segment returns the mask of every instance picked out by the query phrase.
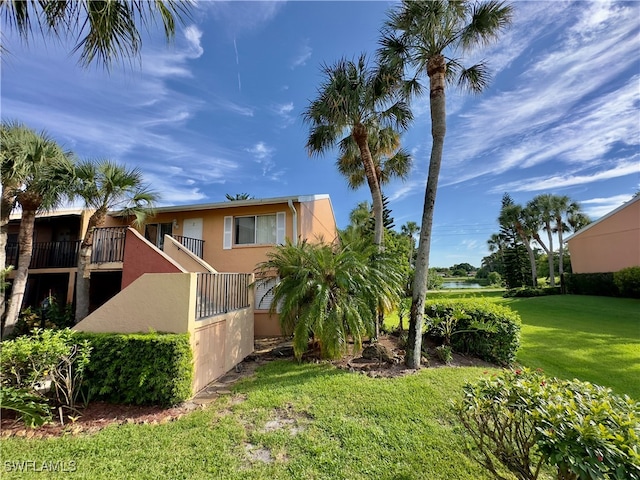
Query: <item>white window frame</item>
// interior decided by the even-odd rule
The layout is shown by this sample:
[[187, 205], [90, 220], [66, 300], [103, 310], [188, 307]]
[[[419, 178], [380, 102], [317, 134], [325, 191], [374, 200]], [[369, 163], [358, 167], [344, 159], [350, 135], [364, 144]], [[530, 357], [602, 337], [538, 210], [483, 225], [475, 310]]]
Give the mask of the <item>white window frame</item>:
[[[235, 247], [272, 245], [281, 245], [285, 243], [286, 227], [286, 212], [278, 212], [274, 213], [269, 213], [253, 215], [227, 216], [224, 217], [223, 239], [223, 249], [231, 249]], [[254, 218], [257, 226], [257, 217], [275, 216], [276, 218], [276, 236], [275, 243], [257, 243], [257, 230], [254, 226], [254, 243], [236, 243], [237, 240], [235, 234], [236, 223], [235, 218]]]
[[[273, 300], [273, 289], [281, 280], [277, 277], [270, 277], [262, 279], [256, 279], [254, 293], [255, 291], [255, 299], [254, 310], [270, 310]], [[279, 305], [276, 310], [279, 314], [280, 310], [280, 306]]]

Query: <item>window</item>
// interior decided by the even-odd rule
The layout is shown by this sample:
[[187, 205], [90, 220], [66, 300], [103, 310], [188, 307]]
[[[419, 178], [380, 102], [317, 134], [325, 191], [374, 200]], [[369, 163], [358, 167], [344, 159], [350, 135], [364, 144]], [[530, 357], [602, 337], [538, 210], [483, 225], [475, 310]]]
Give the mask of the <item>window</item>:
[[[255, 301], [254, 308], [257, 310], [270, 310], [273, 301], [274, 287], [278, 284], [279, 280], [277, 277], [268, 277], [270, 278], [256, 279], [255, 288]], [[279, 313], [280, 309], [278, 305], [277, 310]]]
[[161, 250], [163, 249], [164, 239], [164, 234], [172, 235], [172, 223], [161, 223], [157, 224], [147, 224], [145, 227], [145, 238]]
[[274, 214], [234, 217], [224, 217], [224, 226], [223, 249], [231, 249], [233, 245], [271, 245], [284, 243], [286, 215], [285, 211]]

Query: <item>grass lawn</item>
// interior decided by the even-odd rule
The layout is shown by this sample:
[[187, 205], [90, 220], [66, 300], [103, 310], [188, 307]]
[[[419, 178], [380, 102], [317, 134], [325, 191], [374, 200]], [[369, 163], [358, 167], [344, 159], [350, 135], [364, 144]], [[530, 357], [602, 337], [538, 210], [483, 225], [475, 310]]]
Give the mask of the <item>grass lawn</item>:
[[504, 299], [504, 303], [519, 313], [523, 321], [521, 344], [517, 359], [523, 364], [533, 368], [541, 368], [549, 375], [564, 378], [576, 378], [612, 388], [616, 393], [629, 395], [635, 399], [640, 399], [640, 301], [633, 299], [589, 296], [564, 295], [528, 298]]
[[[464, 442], [450, 412], [450, 399], [459, 397], [463, 383], [482, 376], [483, 370], [475, 368], [425, 369], [414, 375], [392, 379], [373, 379], [363, 375], [344, 372], [326, 364], [300, 364], [279, 360], [259, 369], [256, 377], [237, 385], [232, 396], [223, 397], [205, 410], [193, 413], [175, 422], [162, 425], [126, 425], [108, 428], [92, 436], [70, 437], [48, 440], [2, 439], [3, 478], [55, 478], [128, 479], [186, 478], [247, 479], [491, 479], [464, 455]], [[16, 473], [7, 471], [7, 461], [75, 461], [76, 472], [63, 475], [31, 472]], [[272, 459], [271, 464], [256, 460], [260, 456]]]

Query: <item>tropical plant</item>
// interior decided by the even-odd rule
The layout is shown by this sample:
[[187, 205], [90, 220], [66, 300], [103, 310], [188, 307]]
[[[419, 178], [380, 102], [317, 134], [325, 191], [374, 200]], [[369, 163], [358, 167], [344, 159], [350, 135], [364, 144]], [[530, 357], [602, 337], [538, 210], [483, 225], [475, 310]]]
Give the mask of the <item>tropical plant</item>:
[[[405, 130], [412, 116], [407, 104], [398, 96], [398, 77], [381, 67], [372, 68], [368, 66], [364, 53], [356, 60], [341, 59], [333, 65], [326, 65], [322, 68], [325, 79], [318, 90], [318, 95], [305, 110], [303, 116], [306, 123], [310, 125], [310, 131], [306, 146], [311, 155], [320, 155], [338, 145], [342, 157], [354, 159], [354, 143], [357, 147], [362, 166], [372, 197], [375, 226], [374, 241], [376, 245], [381, 246], [383, 242], [383, 203], [379, 177], [369, 143], [377, 144], [372, 138], [388, 127], [396, 131]], [[385, 150], [380, 140], [378, 150], [381, 155]]]
[[488, 83], [488, 71], [483, 62], [464, 69], [461, 60], [455, 55], [470, 52], [475, 46], [486, 45], [498, 39], [499, 33], [510, 23], [512, 8], [506, 3], [495, 1], [476, 3], [454, 1], [405, 0], [392, 10], [385, 24], [379, 55], [382, 63], [400, 73], [408, 69], [416, 73], [416, 78], [407, 84], [416, 93], [420, 93], [417, 76], [426, 74], [429, 79], [429, 96], [431, 116], [432, 147], [427, 181], [416, 265], [409, 334], [409, 349], [406, 356], [407, 366], [419, 369], [424, 308], [426, 298], [432, 225], [436, 194], [446, 132], [445, 89], [446, 82], [457, 80], [458, 86], [475, 93], [481, 92]]
[[78, 271], [76, 277], [76, 316], [75, 321], [79, 322], [87, 316], [89, 312], [90, 265], [95, 229], [105, 224], [107, 211], [117, 210], [122, 217], [133, 218], [133, 225], [142, 225], [147, 216], [153, 213], [154, 205], [158, 198], [157, 194], [146, 187], [143, 182], [142, 172], [137, 168], [130, 169], [109, 160], [101, 160], [96, 162], [86, 161], [80, 162], [76, 168], [76, 175], [75, 194], [83, 199], [86, 208], [93, 209], [94, 213], [89, 218], [86, 232], [81, 244], [78, 261]]
[[548, 245], [543, 242], [539, 236], [537, 231], [532, 233], [547, 255], [549, 270], [549, 282], [551, 287], [555, 287], [555, 276], [553, 248], [553, 228], [552, 224], [556, 216], [556, 208], [559, 207], [558, 202], [558, 197], [551, 194], [541, 194], [533, 198], [527, 205], [528, 212], [537, 219], [542, 227], [547, 233]]
[[240, 193], [233, 195], [227, 193], [226, 195], [225, 193], [225, 197], [227, 201], [237, 201], [254, 199], [256, 197], [254, 197], [247, 193]]
[[521, 243], [526, 249], [529, 258], [531, 269], [531, 286], [537, 288], [537, 269], [535, 253], [531, 244], [532, 240], [537, 233], [538, 228], [537, 217], [532, 214], [532, 210], [528, 210], [519, 205], [512, 202], [503, 202], [503, 206], [500, 212], [498, 220], [501, 226], [514, 231], [518, 236]]
[[415, 221], [409, 221], [401, 226], [401, 233], [409, 237], [410, 239], [410, 247], [411, 247], [410, 251], [409, 262], [413, 267], [414, 261], [415, 243], [416, 243], [415, 239], [415, 235], [420, 233], [420, 228]]
[[[6, 314], [3, 336], [10, 335], [17, 322], [24, 297], [32, 254], [35, 219], [38, 212], [51, 209], [59, 205], [65, 197], [69, 197], [74, 174], [69, 152], [65, 152], [46, 132], [37, 133], [21, 124], [5, 125], [7, 135], [15, 141], [7, 152], [7, 165], [14, 164], [15, 171], [6, 175], [13, 177], [6, 183], [12, 194], [15, 194], [15, 202], [21, 206], [21, 219], [18, 237], [18, 259], [15, 277], [12, 285], [10, 302]], [[14, 138], [11, 130], [18, 131]]]
[[383, 305], [386, 311], [391, 311], [399, 301], [402, 290], [402, 276], [394, 258], [369, 243], [312, 244], [305, 241], [294, 246], [290, 241], [267, 254], [268, 260], [258, 265], [258, 271], [261, 278], [258, 282], [268, 282], [275, 276], [279, 280], [271, 289], [273, 296], [271, 311], [278, 311], [283, 331], [293, 334], [294, 353], [298, 359], [307, 349], [310, 338], [319, 346], [321, 356], [325, 358], [335, 358], [345, 353], [351, 338], [356, 350], [360, 350], [364, 336], [370, 336], [374, 334], [376, 306]]
[[114, 61], [129, 59], [139, 55], [142, 43], [137, 24], [147, 27], [159, 19], [161, 20], [167, 40], [174, 38], [176, 20], [181, 21], [188, 17], [191, 0], [156, 0], [150, 1], [128, 0], [108, 0], [104, 1], [86, 0], [64, 0], [58, 1], [44, 0], [34, 1], [12, 0], [0, 0], [0, 13], [6, 20], [3, 25], [12, 30], [16, 30], [25, 43], [35, 34], [34, 24], [41, 33], [60, 39], [72, 38], [78, 43], [72, 48], [72, 53], [81, 52], [79, 63], [85, 67], [96, 61], [108, 68]]

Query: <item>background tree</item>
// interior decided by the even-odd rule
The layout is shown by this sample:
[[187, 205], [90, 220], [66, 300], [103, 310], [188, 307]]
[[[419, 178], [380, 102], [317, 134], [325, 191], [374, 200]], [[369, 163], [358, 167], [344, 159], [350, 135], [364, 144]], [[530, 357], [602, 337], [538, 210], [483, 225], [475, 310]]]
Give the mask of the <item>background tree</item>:
[[403, 225], [401, 227], [401, 233], [407, 236], [410, 240], [410, 255], [409, 260], [412, 267], [414, 266], [414, 262], [415, 244], [416, 243], [415, 236], [417, 234], [420, 232], [420, 228], [417, 223], [412, 221], [408, 221]]
[[20, 131], [18, 135], [21, 145], [13, 145], [14, 161], [20, 161], [21, 165], [14, 164], [16, 170], [8, 175], [12, 175], [15, 181], [19, 175], [19, 184], [15, 183], [10, 187], [15, 195], [15, 202], [21, 206], [21, 219], [18, 237], [18, 261], [15, 275], [11, 290], [11, 297], [6, 314], [3, 336], [9, 335], [16, 325], [22, 305], [28, 277], [28, 271], [32, 256], [35, 219], [39, 211], [52, 209], [59, 205], [64, 197], [70, 195], [70, 190], [73, 183], [73, 165], [70, 159], [70, 153], [65, 151], [45, 132], [38, 133], [23, 126], [16, 126]]
[[85, 318], [89, 312], [90, 284], [90, 272], [89, 268], [93, 246], [94, 229], [104, 225], [108, 211], [118, 210], [122, 216], [134, 218], [133, 225], [142, 225], [148, 215], [153, 213], [153, 207], [158, 198], [157, 194], [151, 191], [144, 185], [141, 171], [137, 168], [130, 169], [108, 160], [101, 160], [97, 162], [83, 161], [76, 167], [76, 177], [75, 194], [83, 199], [86, 208], [95, 210], [89, 219], [87, 229], [80, 248], [78, 263], [78, 271], [76, 277], [76, 323]]
[[[445, 87], [447, 79], [456, 80], [459, 86], [472, 92], [480, 93], [488, 83], [487, 68], [483, 62], [464, 69], [461, 62], [455, 55], [467, 53], [475, 47], [488, 44], [497, 39], [499, 34], [511, 21], [512, 7], [503, 2], [491, 1], [479, 3], [427, 0], [404, 0], [401, 4], [392, 10], [385, 24], [379, 55], [383, 63], [401, 72], [410, 69], [418, 75], [427, 75], [429, 79], [429, 95], [431, 118], [432, 145], [418, 249], [410, 321], [408, 347], [406, 359], [407, 365], [412, 368], [419, 368], [421, 359], [421, 348], [424, 308], [426, 299], [432, 224], [440, 168], [442, 161], [445, 134], [446, 130]], [[416, 80], [408, 83], [413, 92], [420, 93], [420, 87]]]
[[[538, 216], [531, 214], [531, 210], [527, 210], [520, 205], [513, 203], [507, 204], [503, 204], [499, 217], [499, 223], [507, 229], [515, 231], [518, 236], [522, 246], [526, 249], [531, 267], [531, 281], [530, 285], [535, 289], [537, 286], [537, 272], [536, 257], [531, 243], [539, 228]], [[517, 254], [517, 245], [514, 252]]]
[[531, 215], [535, 217], [544, 231], [547, 232], [548, 246], [542, 241], [537, 231], [534, 232], [534, 236], [547, 255], [550, 287], [555, 287], [555, 278], [553, 236], [553, 229], [552, 224], [555, 218], [555, 211], [557, 203], [557, 197], [550, 194], [542, 194], [536, 196], [527, 204], [527, 208]]
[[161, 21], [167, 41], [174, 39], [176, 21], [182, 21], [188, 17], [192, 0], [110, 0], [106, 1], [86, 0], [0, 0], [0, 13], [5, 19], [5, 24], [9, 29], [17, 31], [25, 43], [38, 31], [44, 35], [63, 40], [71, 38], [76, 43], [71, 53], [81, 52], [79, 62], [84, 68], [95, 62], [100, 63], [107, 68], [115, 61], [131, 59], [139, 55], [142, 43], [138, 25], [148, 28], [150, 24]]
[[357, 61], [339, 60], [335, 65], [323, 67], [324, 80], [319, 89], [317, 98], [311, 102], [303, 114], [304, 119], [310, 126], [310, 132], [306, 146], [311, 155], [320, 155], [338, 145], [342, 157], [353, 151], [353, 143], [357, 145], [364, 172], [372, 198], [375, 224], [374, 243], [381, 247], [383, 240], [383, 205], [379, 179], [370, 148], [371, 135], [377, 135], [383, 128], [390, 127], [397, 131], [405, 130], [412, 116], [406, 103], [398, 97], [398, 79], [383, 69], [368, 67], [365, 55], [361, 55]]
[[240, 193], [233, 195], [227, 193], [225, 196], [227, 201], [237, 201], [253, 199], [256, 198], [246, 193]]

